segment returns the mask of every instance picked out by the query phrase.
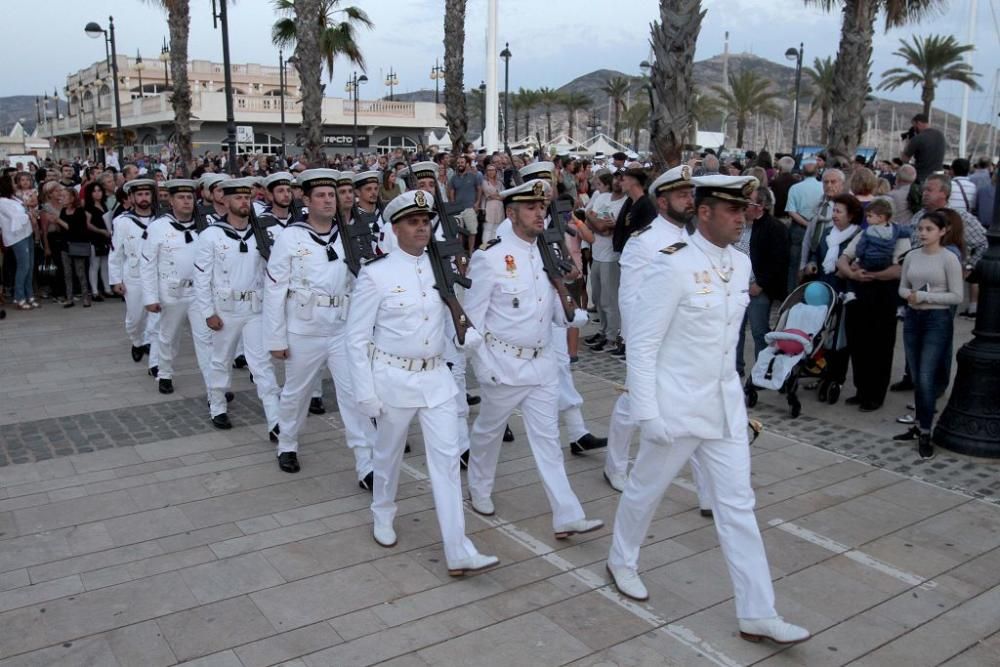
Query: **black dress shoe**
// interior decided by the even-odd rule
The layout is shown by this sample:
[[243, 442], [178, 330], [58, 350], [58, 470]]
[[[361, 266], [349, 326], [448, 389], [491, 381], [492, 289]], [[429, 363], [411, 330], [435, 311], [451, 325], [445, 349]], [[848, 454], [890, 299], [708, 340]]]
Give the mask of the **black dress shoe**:
[[600, 332], [588, 336], [583, 339], [585, 344], [589, 345], [595, 343], [604, 336]]
[[292, 473], [296, 473], [300, 471], [300, 465], [298, 461], [296, 452], [284, 452], [278, 455], [278, 461], [279, 467], [283, 472]]
[[915, 389], [915, 385], [913, 383], [911, 378], [905, 375], [901, 380], [890, 385], [889, 390], [892, 392], [897, 392], [910, 391]]
[[238, 355], [234, 360], [232, 366], [236, 369], [243, 369], [247, 367], [247, 361], [245, 355]]
[[315, 397], [310, 400], [310, 403], [308, 411], [310, 414], [319, 415], [325, 414], [326, 411], [321, 397]]
[[232, 424], [226, 412], [221, 414], [213, 416], [211, 421], [212, 421], [214, 427], [221, 430], [227, 430], [232, 428]]
[[171, 394], [175, 391], [172, 383], [172, 379], [162, 378], [158, 380], [158, 389], [159, 393], [164, 394]]
[[280, 428], [277, 423], [269, 432], [268, 437], [269, 435], [269, 440], [273, 443], [277, 443], [279, 440]]
[[153, 366], [148, 369], [148, 374], [152, 377], [156, 378], [158, 375], [158, 366]]
[[470, 453], [470, 450], [466, 450], [460, 454], [460, 469], [468, 469]]
[[131, 357], [135, 363], [141, 362], [143, 356], [143, 348], [140, 346], [134, 346], [134, 344], [131, 348]]
[[714, 518], [714, 514], [712, 509], [704, 509], [700, 508], [699, 511], [701, 516], [707, 518]]
[[474, 396], [470, 394], [466, 393], [466, 397], [467, 405], [472, 406], [477, 405], [481, 403], [481, 396]]
[[882, 403], [866, 402], [859, 405], [859, 410], [862, 412], [873, 412], [878, 410], [882, 407]]
[[603, 351], [609, 343], [608, 343], [607, 339], [602, 339], [593, 344], [588, 346], [592, 351], [597, 352]]
[[859, 395], [855, 394], [855, 395], [848, 398], [844, 401], [845, 405], [856, 406], [861, 404], [861, 400]]
[[921, 434], [920, 427], [914, 426], [902, 434], [899, 434], [892, 437], [892, 440], [897, 441], [906, 441], [917, 440]]
[[365, 477], [358, 482], [360, 488], [367, 491], [371, 492], [373, 490], [374, 482], [374, 476], [373, 472], [369, 472]]
[[626, 355], [626, 350], [625, 345], [619, 345], [613, 350], [609, 352], [610, 356], [622, 359], [624, 359]]
[[586, 451], [606, 447], [607, 445], [607, 438], [602, 438], [596, 437], [589, 433], [587, 433], [575, 441], [570, 442], [571, 453], [575, 455], [583, 455]]
[[227, 402], [228, 403], [233, 401], [235, 397], [234, 393], [230, 391], [226, 391], [224, 395]]
[[515, 438], [513, 433], [508, 424], [505, 428], [505, 431], [503, 437], [503, 442], [513, 442]]
[[145, 344], [141, 346], [142, 351], [144, 355], [149, 355], [151, 350], [151, 344]]

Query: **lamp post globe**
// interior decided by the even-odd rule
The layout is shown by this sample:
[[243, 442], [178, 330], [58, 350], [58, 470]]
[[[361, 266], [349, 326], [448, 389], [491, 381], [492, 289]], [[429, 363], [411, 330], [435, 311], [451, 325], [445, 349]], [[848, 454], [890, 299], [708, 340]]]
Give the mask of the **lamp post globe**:
[[103, 28], [95, 22], [89, 22], [85, 27], [84, 31], [87, 36], [94, 39], [101, 37], [105, 32]]

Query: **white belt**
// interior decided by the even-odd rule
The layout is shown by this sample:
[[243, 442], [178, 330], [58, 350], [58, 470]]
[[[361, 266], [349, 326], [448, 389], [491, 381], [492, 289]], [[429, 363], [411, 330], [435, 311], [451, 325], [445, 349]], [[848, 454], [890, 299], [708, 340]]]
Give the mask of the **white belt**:
[[189, 288], [193, 287], [194, 283], [192, 279], [183, 279], [178, 281], [176, 287], [181, 288]]
[[333, 296], [323, 295], [316, 293], [291, 290], [289, 293], [289, 299], [294, 294], [298, 293], [310, 298], [315, 297], [313, 305], [320, 307], [331, 307], [335, 308], [347, 305], [348, 297], [339, 295]]
[[488, 332], [485, 335], [486, 342], [494, 349], [519, 359], [535, 359], [540, 355], [544, 348], [539, 348], [524, 346], [518, 346], [507, 343], [497, 338], [492, 334]]
[[439, 355], [435, 357], [426, 359], [416, 358], [407, 358], [385, 352], [379, 349], [375, 348], [373, 352], [373, 359], [380, 361], [390, 366], [413, 372], [427, 371], [432, 370], [444, 363], [443, 357]]
[[256, 294], [256, 290], [252, 290], [240, 291], [232, 290], [230, 293], [231, 297], [230, 298], [234, 301], [253, 301]]

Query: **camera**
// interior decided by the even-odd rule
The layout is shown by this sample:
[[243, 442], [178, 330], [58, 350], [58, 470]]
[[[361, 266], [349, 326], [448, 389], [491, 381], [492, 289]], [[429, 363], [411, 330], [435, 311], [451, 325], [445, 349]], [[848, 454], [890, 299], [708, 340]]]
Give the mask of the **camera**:
[[901, 133], [900, 137], [904, 141], [908, 141], [914, 137], [919, 133], [915, 127], [911, 126], [906, 132]]

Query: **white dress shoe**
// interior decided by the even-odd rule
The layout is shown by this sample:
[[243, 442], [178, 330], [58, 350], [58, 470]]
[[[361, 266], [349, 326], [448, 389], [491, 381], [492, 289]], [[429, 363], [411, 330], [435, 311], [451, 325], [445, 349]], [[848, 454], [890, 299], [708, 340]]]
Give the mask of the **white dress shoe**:
[[600, 529], [604, 525], [602, 520], [596, 519], [584, 519], [577, 520], [556, 528], [555, 535], [555, 539], [565, 539], [575, 534], [581, 533], [585, 533]]
[[624, 474], [616, 473], [609, 473], [606, 469], [603, 474], [606, 481], [613, 489], [619, 492], [623, 492], [626, 484], [626, 477]]
[[397, 536], [391, 525], [382, 524], [375, 522], [373, 530], [373, 535], [374, 539], [379, 545], [387, 548], [395, 546], [397, 542]]
[[646, 601], [649, 597], [648, 591], [642, 582], [636, 570], [631, 568], [620, 566], [612, 566], [609, 562], [606, 565], [607, 570], [611, 576], [617, 590], [623, 595], [634, 600], [641, 601]]
[[448, 564], [448, 574], [453, 577], [460, 577], [470, 574], [475, 574], [494, 567], [498, 565], [500, 561], [496, 556], [486, 555], [477, 553], [470, 557], [462, 559]]
[[785, 622], [779, 615], [771, 618], [757, 619], [739, 619], [740, 638], [753, 642], [759, 642], [766, 638], [778, 644], [795, 644], [809, 639], [811, 635], [807, 629]]
[[491, 516], [495, 514], [495, 508], [491, 498], [489, 496], [481, 497], [470, 494], [471, 507], [478, 514], [486, 516]]

